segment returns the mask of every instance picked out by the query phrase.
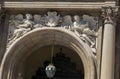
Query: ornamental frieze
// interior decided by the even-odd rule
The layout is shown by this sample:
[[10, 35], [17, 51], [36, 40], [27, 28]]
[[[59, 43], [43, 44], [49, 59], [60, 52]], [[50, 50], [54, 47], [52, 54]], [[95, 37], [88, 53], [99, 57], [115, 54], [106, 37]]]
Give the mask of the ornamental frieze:
[[18, 38], [34, 29], [47, 27], [49, 28], [51, 27], [58, 28], [58, 27], [62, 29], [68, 29], [68, 31], [71, 31], [78, 36], [81, 40], [89, 45], [93, 51], [94, 52], [96, 52], [96, 42], [98, 26], [98, 17], [87, 15], [85, 14], [81, 16], [79, 15], [67, 15], [63, 16], [58, 13], [55, 11], [52, 12], [48, 11], [47, 13], [42, 15], [37, 14], [31, 15], [33, 14], [27, 14], [23, 15], [23, 14], [12, 15], [10, 16], [9, 25], [8, 42], [7, 47], [8, 47]]

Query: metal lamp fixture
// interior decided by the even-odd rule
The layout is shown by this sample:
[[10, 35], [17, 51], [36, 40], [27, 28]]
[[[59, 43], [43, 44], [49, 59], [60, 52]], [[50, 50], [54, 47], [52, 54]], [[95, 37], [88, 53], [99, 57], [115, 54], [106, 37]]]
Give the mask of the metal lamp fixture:
[[53, 41], [51, 54], [51, 62], [47, 67], [46, 65], [45, 71], [48, 78], [53, 78], [55, 74], [56, 70], [56, 68], [53, 64], [52, 60], [53, 60], [54, 47], [54, 39]]

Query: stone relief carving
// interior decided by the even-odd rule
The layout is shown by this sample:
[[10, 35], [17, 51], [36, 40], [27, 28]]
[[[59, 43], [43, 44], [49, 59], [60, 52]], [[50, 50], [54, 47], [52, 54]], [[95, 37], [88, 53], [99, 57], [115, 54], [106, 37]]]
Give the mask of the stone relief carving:
[[[34, 23], [32, 20], [31, 22], [32, 16], [31, 14], [26, 14], [26, 19], [23, 19], [23, 15], [19, 14], [20, 15], [17, 15], [15, 20], [12, 21], [11, 19], [12, 22], [10, 22], [10, 30], [12, 34], [13, 35], [9, 38], [9, 42], [8, 45], [12, 44], [15, 40], [24, 34], [33, 29], [33, 25]], [[12, 27], [14, 27], [15, 28], [13, 31]], [[12, 16], [11, 17], [12, 19]], [[13, 25], [14, 26], [12, 26], [12, 25]]]
[[35, 22], [34, 28], [43, 27], [44, 23], [43, 19], [41, 15], [35, 14], [34, 17], [34, 24]]
[[87, 15], [83, 15], [81, 19], [80, 18], [78, 15], [75, 15], [74, 18], [73, 27], [72, 25], [72, 30], [76, 35], [80, 37], [80, 39], [81, 39], [85, 42], [91, 47], [94, 52], [95, 52], [96, 48], [95, 50], [95, 44], [97, 35], [97, 31], [96, 33], [95, 30], [97, 28], [93, 28], [97, 25], [97, 21], [94, 20], [93, 17]]
[[50, 27], [54, 27], [58, 25], [60, 17], [60, 15], [57, 15], [57, 12], [47, 12], [47, 16], [46, 14], [44, 18], [45, 18], [45, 25], [49, 26]]
[[61, 25], [61, 27], [63, 27], [67, 29], [70, 29], [72, 25], [73, 21], [72, 23], [72, 17], [69, 15], [67, 15], [63, 17], [63, 21]]
[[23, 19], [23, 15], [21, 14], [17, 14], [19, 15], [14, 16], [16, 15], [11, 15], [10, 17], [9, 24], [10, 28], [9, 26], [9, 37], [11, 37], [14, 32], [15, 29], [17, 29], [16, 25], [17, 26], [20, 24], [18, 23], [22, 23]]
[[88, 28], [88, 24], [81, 22], [84, 20], [80, 19], [81, 18], [77, 15], [76, 14], [73, 18], [74, 20], [73, 24], [71, 28], [72, 31], [76, 33], [75, 34], [79, 36], [80, 37], [83, 31], [87, 26]]
[[68, 30], [73, 32], [82, 40], [90, 46], [93, 50], [94, 53], [95, 51], [96, 46], [95, 48], [95, 46], [97, 34], [98, 27], [97, 23], [98, 25], [98, 17], [91, 16], [87, 15], [81, 15], [83, 16], [75, 15], [74, 16], [68, 15], [63, 16], [65, 17], [60, 17], [60, 16], [57, 12], [53, 11], [55, 12], [47, 12], [47, 15], [43, 15], [43, 16], [38, 14], [34, 14], [33, 16], [30, 14], [26, 14], [26, 18], [22, 18], [25, 17], [21, 14], [15, 15], [11, 15], [10, 19], [9, 28], [8, 46], [12, 44], [16, 39], [28, 32], [34, 29], [45, 27], [57, 27], [55, 28], [60, 27], [64, 29], [68, 29]]

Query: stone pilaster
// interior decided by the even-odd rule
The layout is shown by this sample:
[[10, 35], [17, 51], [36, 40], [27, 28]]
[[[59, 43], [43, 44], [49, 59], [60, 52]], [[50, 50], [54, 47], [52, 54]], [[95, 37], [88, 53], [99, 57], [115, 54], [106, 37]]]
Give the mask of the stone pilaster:
[[109, 7], [103, 7], [102, 11], [103, 9], [104, 24], [103, 40], [102, 52], [102, 56], [101, 69], [101, 78], [99, 79], [114, 79], [114, 71], [115, 57], [115, 32], [116, 22], [115, 17], [117, 13], [118, 9], [117, 7], [113, 7], [107, 6]]
[[2, 38], [3, 28], [2, 25], [3, 27], [2, 19], [3, 15], [2, 14], [1, 3], [0, 5], [0, 61], [2, 58], [2, 54], [1, 56], [2, 50]]
[[2, 60], [2, 59], [6, 49], [6, 44], [8, 31], [9, 15], [7, 15], [3, 9], [1, 9], [0, 16], [0, 22], [1, 20], [0, 25], [0, 65]]
[[115, 48], [116, 52], [115, 58], [116, 56], [115, 61], [115, 66], [116, 64], [115, 69], [115, 79], [120, 79], [120, 20], [119, 22], [120, 18], [120, 7], [119, 9], [119, 14], [117, 22], [116, 33], [116, 50]]

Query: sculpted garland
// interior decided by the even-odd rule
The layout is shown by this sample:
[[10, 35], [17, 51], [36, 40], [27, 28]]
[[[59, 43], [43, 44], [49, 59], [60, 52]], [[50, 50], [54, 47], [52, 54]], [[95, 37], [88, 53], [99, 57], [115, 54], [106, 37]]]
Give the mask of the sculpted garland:
[[42, 16], [37, 14], [36, 14], [32, 16], [31, 14], [26, 14], [25, 17], [21, 14], [16, 15], [12, 15], [10, 16], [9, 25], [8, 43], [8, 47], [18, 38], [25, 34], [26, 33], [34, 29], [47, 27], [50, 28], [48, 27], [53, 27], [57, 28], [60, 27], [64, 29], [68, 29], [68, 30], [73, 32], [74, 33], [79, 37], [80, 37], [80, 39], [87, 43], [93, 50], [94, 53], [95, 51], [96, 46], [95, 48], [95, 46], [97, 34], [98, 24], [97, 26], [98, 22], [98, 18], [96, 17], [91, 16], [87, 15], [81, 15], [83, 16], [76, 15], [72, 16], [70, 15], [66, 15], [63, 17], [62, 17], [54, 11], [55, 12], [46, 12], [48, 13]]

